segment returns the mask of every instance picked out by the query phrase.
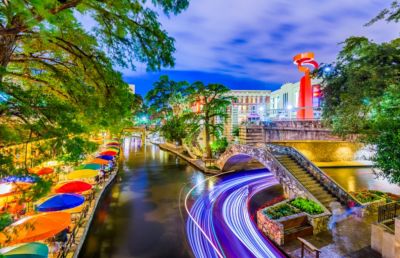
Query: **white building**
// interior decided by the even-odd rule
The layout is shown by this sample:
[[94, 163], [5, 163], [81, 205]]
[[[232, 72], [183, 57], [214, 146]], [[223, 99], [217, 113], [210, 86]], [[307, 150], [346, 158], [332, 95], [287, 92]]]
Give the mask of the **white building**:
[[131, 92], [134, 94], [135, 94], [135, 84], [128, 84]]

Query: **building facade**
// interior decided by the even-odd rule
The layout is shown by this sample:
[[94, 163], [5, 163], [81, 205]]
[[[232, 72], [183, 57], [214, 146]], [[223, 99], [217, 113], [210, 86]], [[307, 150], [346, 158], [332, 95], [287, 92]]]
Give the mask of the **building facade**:
[[[296, 119], [296, 116], [299, 104], [300, 81], [295, 83], [285, 83], [278, 89], [274, 91], [268, 90], [231, 90], [227, 95], [234, 97], [235, 99], [227, 110], [228, 114], [228, 118], [225, 124], [224, 129], [225, 135], [230, 139], [232, 139], [232, 133], [235, 128], [245, 123], [261, 124], [268, 121], [275, 120], [289, 120]], [[322, 97], [320, 87], [321, 80], [312, 80], [313, 90], [313, 107], [308, 107], [314, 109], [314, 117], [318, 119], [321, 114], [320, 110]]]
[[245, 122], [255, 122], [264, 121], [268, 114], [268, 110], [270, 106], [270, 100], [271, 90], [231, 90], [228, 95], [236, 98], [228, 108], [228, 118], [225, 124], [224, 128], [225, 134], [230, 138], [234, 129], [240, 125]]

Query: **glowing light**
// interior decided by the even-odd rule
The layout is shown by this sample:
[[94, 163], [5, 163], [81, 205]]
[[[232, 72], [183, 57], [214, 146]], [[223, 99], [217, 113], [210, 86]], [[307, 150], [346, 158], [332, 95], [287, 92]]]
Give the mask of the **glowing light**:
[[189, 243], [192, 248], [195, 257], [238, 257], [238, 253], [242, 257], [284, 257], [280, 251], [260, 233], [251, 218], [248, 209], [249, 201], [252, 196], [263, 189], [278, 183], [271, 173], [267, 173], [263, 172], [255, 172], [249, 175], [231, 176], [218, 183], [206, 194], [200, 196], [189, 210], [187, 202], [189, 197], [194, 190], [206, 181], [211, 180], [217, 176], [210, 177], [195, 185], [187, 194], [185, 200], [185, 207], [189, 217], [186, 228]]
[[293, 108], [293, 106], [292, 105], [288, 105], [287, 108], [288, 110], [292, 110]]

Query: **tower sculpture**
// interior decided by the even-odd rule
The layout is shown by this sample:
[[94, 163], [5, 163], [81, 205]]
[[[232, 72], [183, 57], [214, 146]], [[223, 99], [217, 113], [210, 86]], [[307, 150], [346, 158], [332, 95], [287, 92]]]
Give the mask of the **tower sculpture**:
[[313, 89], [311, 83], [310, 74], [310, 70], [309, 65], [315, 69], [319, 68], [318, 67], [318, 63], [314, 59], [314, 52], [306, 52], [296, 55], [293, 59], [294, 63], [298, 66], [298, 70], [306, 75], [301, 78], [300, 85], [300, 89], [298, 102], [297, 119], [301, 120], [308, 119], [314, 119], [313, 110]]

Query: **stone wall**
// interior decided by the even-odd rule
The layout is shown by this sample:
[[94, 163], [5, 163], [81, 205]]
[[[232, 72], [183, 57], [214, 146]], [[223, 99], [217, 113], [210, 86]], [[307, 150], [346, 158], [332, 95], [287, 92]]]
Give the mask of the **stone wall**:
[[276, 121], [266, 124], [264, 128], [265, 130], [265, 141], [268, 142], [278, 141], [299, 140], [341, 140], [340, 137], [333, 135], [331, 129], [327, 128], [322, 125], [321, 121], [317, 120], [307, 120], [291, 121]]
[[267, 216], [263, 214], [262, 210], [257, 211], [257, 225], [259, 229], [260, 230], [267, 236], [277, 244], [279, 245], [283, 245], [284, 243], [284, 230], [283, 225], [273, 220], [268, 218]]
[[348, 161], [353, 161], [357, 158], [357, 154], [363, 146], [362, 144], [354, 142], [338, 141], [277, 141], [272, 143], [286, 146], [293, 147], [304, 155], [308, 159], [313, 162], [325, 162]]

